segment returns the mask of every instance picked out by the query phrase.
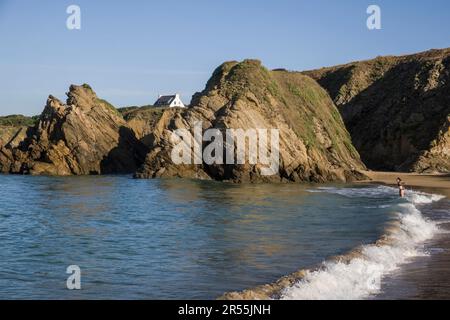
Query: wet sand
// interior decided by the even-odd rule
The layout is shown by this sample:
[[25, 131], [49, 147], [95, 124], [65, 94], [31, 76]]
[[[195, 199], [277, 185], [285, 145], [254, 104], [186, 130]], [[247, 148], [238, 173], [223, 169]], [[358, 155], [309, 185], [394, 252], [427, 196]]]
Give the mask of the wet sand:
[[[447, 231], [440, 234], [425, 244], [425, 251], [429, 253], [429, 256], [418, 257], [414, 259], [410, 263], [403, 266], [396, 272], [383, 279], [382, 292], [373, 299], [389, 300], [396, 299], [418, 299], [422, 300], [435, 299], [450, 299], [450, 223], [447, 222], [445, 211], [450, 214], [447, 200], [447, 204], [442, 203], [433, 209], [440, 209], [444, 216], [439, 217], [435, 217], [432, 212], [422, 212], [427, 216], [441, 222], [440, 229]], [[422, 191], [445, 195], [449, 200], [450, 196], [450, 175], [442, 174], [427, 174], [380, 172], [369, 171], [364, 173], [372, 179], [370, 182], [391, 185], [396, 185], [396, 177], [400, 177], [406, 184], [407, 189], [418, 189]]]
[[[376, 300], [450, 300], [450, 238], [448, 233], [446, 234], [440, 234], [425, 244], [425, 249], [429, 254], [429, 256], [423, 256], [415, 258], [411, 263], [405, 265], [395, 272], [382, 280], [382, 293], [372, 298]], [[440, 227], [445, 230], [449, 231], [450, 224]]]
[[360, 181], [365, 183], [367, 182], [390, 185], [396, 185], [396, 178], [399, 177], [406, 183], [406, 189], [410, 188], [422, 190], [428, 192], [438, 193], [446, 196], [450, 199], [450, 174], [426, 174], [408, 173], [386, 172], [366, 171], [365, 174], [372, 180]]

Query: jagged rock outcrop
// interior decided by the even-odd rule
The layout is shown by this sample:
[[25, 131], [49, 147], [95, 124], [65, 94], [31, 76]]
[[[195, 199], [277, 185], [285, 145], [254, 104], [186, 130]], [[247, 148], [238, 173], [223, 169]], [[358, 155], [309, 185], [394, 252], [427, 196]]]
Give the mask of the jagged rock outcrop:
[[16, 147], [12, 146], [5, 146], [0, 149], [0, 172], [41, 175], [76, 175], [122, 173], [132, 173], [140, 166], [148, 150], [137, 138], [117, 111], [105, 101], [98, 98], [95, 93], [88, 85], [78, 86], [72, 85], [68, 94], [67, 104], [63, 103], [53, 96], [49, 97], [45, 108], [35, 126], [28, 129], [26, 138]]
[[[189, 109], [176, 109], [166, 110], [161, 116], [150, 135], [151, 149], [144, 164], [135, 175], [139, 178], [170, 177], [181, 177], [222, 180], [228, 180], [236, 182], [279, 181], [312, 181], [319, 182], [339, 180], [344, 181], [361, 178], [362, 174], [357, 171], [365, 168], [352, 144], [338, 111], [327, 93], [312, 79], [302, 74], [283, 71], [269, 71], [256, 60], [246, 60], [242, 62], [227, 62], [216, 69], [203, 92], [194, 95]], [[179, 129], [186, 129], [189, 133], [189, 138], [194, 139], [195, 126], [200, 121], [204, 130], [214, 128], [225, 134], [225, 129], [279, 129], [279, 154], [280, 166], [275, 175], [262, 175], [263, 166], [259, 163], [251, 164], [247, 161], [243, 164], [208, 164], [204, 161], [199, 164], [175, 164], [172, 159], [172, 152], [177, 141], [173, 139], [173, 132]], [[209, 146], [209, 142], [202, 142], [202, 151]], [[268, 151], [274, 151], [271, 146]], [[192, 142], [190, 149], [194, 149]]]
[[141, 107], [131, 107], [119, 109], [124, 119], [127, 123], [129, 127], [133, 130], [137, 138], [143, 143], [148, 146], [152, 146], [153, 142], [151, 133], [154, 131], [156, 125], [161, 118], [163, 113], [166, 108], [157, 107], [151, 106], [145, 106]]
[[355, 146], [361, 155], [362, 160], [369, 168], [378, 170], [450, 173], [450, 141], [449, 137], [450, 97], [450, 48], [442, 50], [433, 50], [413, 55], [394, 57], [379, 57], [373, 60], [351, 63], [345, 65], [304, 72], [316, 80], [327, 90], [339, 109]]

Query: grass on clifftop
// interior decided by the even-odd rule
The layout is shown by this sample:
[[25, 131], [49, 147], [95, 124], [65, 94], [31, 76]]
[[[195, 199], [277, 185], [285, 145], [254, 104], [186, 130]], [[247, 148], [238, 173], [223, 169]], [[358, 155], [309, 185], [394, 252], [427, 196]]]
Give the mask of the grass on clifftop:
[[163, 112], [169, 108], [165, 107], [155, 107], [151, 105], [148, 105], [140, 107], [134, 106], [119, 108], [118, 110], [126, 121], [129, 121], [133, 119], [138, 118], [145, 120], [158, 119], [162, 116]]
[[0, 125], [3, 126], [34, 126], [37, 121], [39, 117], [39, 116], [28, 117], [23, 115], [10, 115], [6, 116], [0, 117]]

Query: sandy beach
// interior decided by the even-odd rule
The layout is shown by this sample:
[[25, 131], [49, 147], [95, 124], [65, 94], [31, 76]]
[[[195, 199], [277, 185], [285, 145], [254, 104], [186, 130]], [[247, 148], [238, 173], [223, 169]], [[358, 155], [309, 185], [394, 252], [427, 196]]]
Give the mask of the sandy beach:
[[[370, 178], [372, 183], [379, 183], [389, 185], [396, 185], [396, 178], [399, 177], [406, 183], [406, 188], [415, 188], [426, 191], [434, 191], [444, 195], [450, 197], [450, 174], [425, 174], [409, 173], [387, 172], [366, 171], [365, 174]], [[368, 180], [361, 182], [370, 182]]]
[[[448, 230], [450, 230], [450, 225], [444, 216], [439, 216], [439, 213], [449, 209], [444, 202], [433, 206], [429, 211], [425, 211], [426, 214], [439, 222], [439, 228], [447, 232], [440, 233], [434, 238], [425, 243], [425, 251], [434, 253], [429, 255], [424, 255], [412, 260], [411, 263], [404, 265], [402, 269], [387, 276], [383, 281], [383, 291], [372, 299], [449, 299], [450, 295], [450, 285], [448, 268], [450, 261], [450, 240]], [[407, 190], [414, 189], [418, 189], [422, 191], [445, 195], [448, 198], [450, 198], [450, 175], [446, 174], [425, 174], [368, 171], [364, 173], [372, 179], [370, 182], [391, 185], [395, 185], [396, 178], [399, 177], [407, 184]], [[433, 215], [433, 210], [437, 212], [437, 215]]]

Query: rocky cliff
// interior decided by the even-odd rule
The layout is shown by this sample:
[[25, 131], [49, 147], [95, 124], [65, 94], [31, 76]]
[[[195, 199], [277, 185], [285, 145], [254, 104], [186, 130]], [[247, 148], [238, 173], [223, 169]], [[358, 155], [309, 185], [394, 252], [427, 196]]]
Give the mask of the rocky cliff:
[[[203, 92], [194, 95], [189, 109], [176, 109], [166, 110], [155, 124], [148, 140], [151, 144], [151, 150], [142, 166], [135, 175], [139, 178], [168, 177], [183, 177], [234, 181], [238, 182], [275, 181], [312, 181], [319, 182], [339, 180], [344, 181], [360, 178], [362, 175], [357, 171], [365, 168], [352, 144], [338, 111], [327, 93], [310, 77], [297, 73], [282, 71], [269, 71], [257, 60], [246, 60], [242, 62], [227, 62], [216, 69]], [[172, 152], [177, 142], [173, 137], [173, 132], [179, 129], [189, 132], [189, 138], [192, 143], [187, 149], [193, 149], [196, 141], [195, 128], [201, 121], [203, 131], [214, 128], [225, 136], [227, 129], [274, 129], [279, 130], [279, 170], [273, 175], [262, 174], [264, 166], [259, 163], [253, 164], [248, 161], [243, 164], [214, 164], [203, 162], [196, 164], [175, 164], [172, 160]], [[213, 142], [200, 142], [203, 152]], [[221, 152], [225, 154], [225, 145]], [[272, 146], [267, 151], [274, 151]], [[230, 147], [237, 151], [234, 145]]]
[[36, 124], [28, 129], [25, 137], [17, 146], [9, 145], [3, 146], [0, 150], [0, 172], [9, 173], [59, 175], [73, 175], [120, 173], [132, 173], [140, 166], [148, 150], [138, 139], [115, 108], [105, 101], [98, 98], [95, 93], [88, 85], [78, 86], [72, 85], [67, 95], [66, 105], [54, 97], [50, 96], [45, 107]]
[[450, 172], [450, 133], [449, 129], [450, 109], [450, 48], [441, 50], [433, 50], [413, 55], [394, 57], [379, 57], [373, 60], [350, 63], [345, 65], [304, 72], [319, 82], [330, 94], [337, 106], [352, 137], [353, 142], [365, 164], [371, 169], [424, 172]]

